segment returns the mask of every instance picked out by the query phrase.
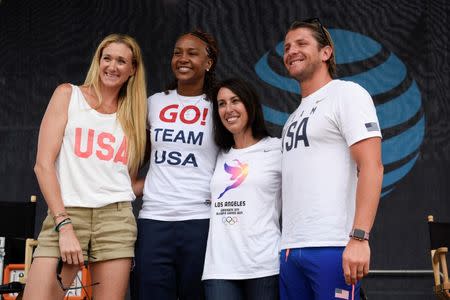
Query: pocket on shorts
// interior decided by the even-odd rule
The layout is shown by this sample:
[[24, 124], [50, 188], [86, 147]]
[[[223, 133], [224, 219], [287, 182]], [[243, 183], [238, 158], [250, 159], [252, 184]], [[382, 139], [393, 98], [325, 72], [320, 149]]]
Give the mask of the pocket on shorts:
[[107, 209], [102, 211], [101, 217], [99, 221], [104, 227], [99, 229], [101, 231], [113, 233], [117, 236], [111, 239], [116, 239], [125, 243], [129, 243], [133, 246], [137, 236], [137, 227], [136, 220], [133, 213], [132, 207], [130, 202], [120, 202], [122, 203], [117, 203], [111, 207], [110, 204]]
[[123, 214], [125, 221], [125, 223], [131, 226], [131, 233], [134, 239], [135, 240], [136, 240], [137, 234], [137, 225], [135, 216], [134, 216], [132, 207], [131, 206], [129, 207], [125, 207], [121, 208], [121, 214]]
[[47, 215], [43, 222], [42, 226], [41, 231], [38, 237], [39, 243], [45, 243], [46, 241], [57, 242], [59, 247], [59, 241], [57, 232], [54, 231], [55, 225], [53, 219], [51, 215], [47, 214]]

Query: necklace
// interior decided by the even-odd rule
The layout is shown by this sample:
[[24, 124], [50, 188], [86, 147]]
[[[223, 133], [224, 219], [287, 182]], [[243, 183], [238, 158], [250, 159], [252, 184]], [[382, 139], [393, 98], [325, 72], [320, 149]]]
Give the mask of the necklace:
[[[184, 104], [182, 99], [180, 97], [180, 95], [179, 95], [177, 90], [175, 90], [175, 94], [177, 99], [179, 103], [182, 108], [185, 108], [185, 104]], [[200, 95], [198, 99], [192, 104], [188, 104], [194, 106], [198, 106], [197, 105], [200, 101], [200, 100], [204, 99], [204, 95]], [[195, 97], [194, 95], [192, 98]], [[187, 100], [188, 101], [191, 99]]]

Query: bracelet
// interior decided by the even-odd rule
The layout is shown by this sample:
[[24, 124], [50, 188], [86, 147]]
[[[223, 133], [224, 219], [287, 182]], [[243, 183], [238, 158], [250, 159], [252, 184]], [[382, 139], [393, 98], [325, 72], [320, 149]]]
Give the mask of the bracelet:
[[63, 220], [56, 225], [54, 229], [56, 233], [57, 232], [60, 232], [60, 228], [64, 226], [64, 225], [71, 224], [72, 222], [70, 218], [67, 218]]
[[68, 217], [68, 215], [66, 211], [64, 211], [54, 215], [52, 216], [54, 217], [52, 217], [55, 222], [57, 218], [62, 217]]

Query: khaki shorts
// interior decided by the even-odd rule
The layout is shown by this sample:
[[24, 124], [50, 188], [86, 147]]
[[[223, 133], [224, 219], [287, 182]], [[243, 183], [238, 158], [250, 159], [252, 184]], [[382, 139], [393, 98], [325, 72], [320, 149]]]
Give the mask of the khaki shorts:
[[[132, 209], [131, 202], [118, 202], [99, 208], [66, 207], [66, 210], [70, 217], [77, 237], [81, 245], [83, 251], [84, 259], [94, 262], [120, 258], [130, 258], [134, 257], [134, 245], [136, 240], [137, 232], [136, 221]], [[54, 229], [55, 225], [52, 216], [48, 215], [43, 223], [38, 239], [39, 244], [34, 253], [34, 257], [60, 257], [58, 233]], [[89, 256], [88, 260], [88, 247], [90, 243]]]

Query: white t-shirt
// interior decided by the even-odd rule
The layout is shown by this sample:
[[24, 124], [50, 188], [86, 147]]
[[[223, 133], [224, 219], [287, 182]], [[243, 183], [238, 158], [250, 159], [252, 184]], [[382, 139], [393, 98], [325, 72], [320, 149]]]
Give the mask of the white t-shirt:
[[214, 168], [218, 150], [212, 135], [212, 103], [206, 100], [205, 95], [186, 97], [179, 95], [175, 90], [171, 90], [167, 96], [164, 92], [153, 94], [148, 100], [149, 110], [148, 121], [151, 138], [151, 148], [150, 167], [145, 180], [142, 211], [140, 211], [139, 218], [153, 219], [164, 221], [177, 221], [193, 219], [209, 219], [209, 201], [210, 197], [209, 184]]
[[60, 151], [56, 161], [57, 176], [60, 186], [62, 199], [65, 207], [88, 207], [93, 208], [100, 207], [117, 202], [134, 200], [135, 196], [132, 190], [127, 164], [127, 156], [126, 139], [121, 126], [115, 114], [103, 114], [90, 107], [78, 86], [72, 85], [72, 91], [68, 111], [68, 118]]
[[223, 152], [219, 154], [214, 174], [211, 181], [211, 190], [212, 198], [210, 224], [203, 276], [202, 280], [213, 279], [245, 279], [256, 278], [274, 275], [279, 273], [279, 262], [278, 255], [280, 235], [280, 227], [279, 222], [281, 206], [281, 143], [279, 139], [267, 137], [255, 144], [244, 149], [230, 149], [229, 153]]
[[283, 213], [282, 217], [283, 227], [281, 249], [308, 247], [333, 246], [345, 246], [348, 241], [354, 218], [356, 198], [357, 168], [355, 161], [351, 157], [349, 147], [357, 142], [370, 137], [381, 137], [379, 124], [373, 102], [368, 92], [356, 83], [339, 80], [334, 80], [302, 100], [301, 104], [288, 120], [283, 129], [283, 157], [282, 161], [283, 183]]

